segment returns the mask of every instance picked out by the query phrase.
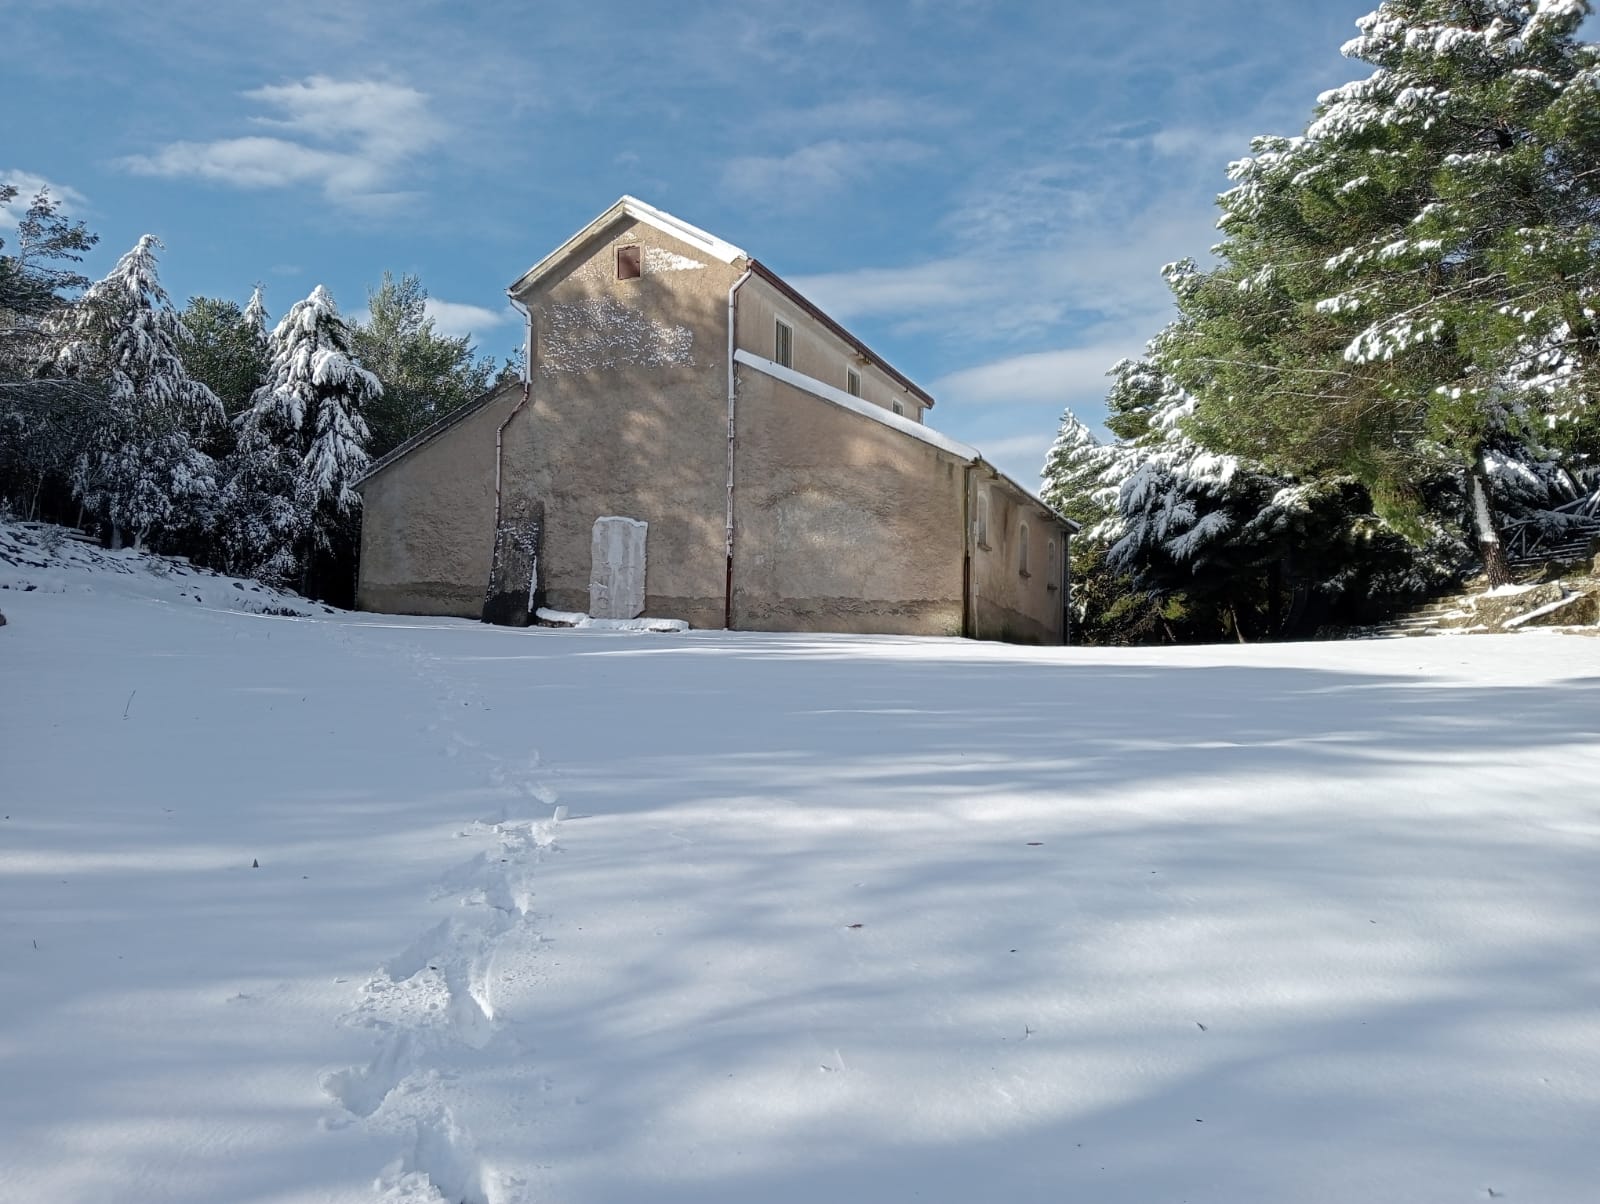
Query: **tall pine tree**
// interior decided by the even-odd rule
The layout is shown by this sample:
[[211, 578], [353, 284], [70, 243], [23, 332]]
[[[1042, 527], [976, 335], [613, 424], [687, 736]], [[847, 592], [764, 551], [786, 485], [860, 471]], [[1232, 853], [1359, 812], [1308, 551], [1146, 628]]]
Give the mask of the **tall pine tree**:
[[147, 234], [114, 267], [59, 318], [63, 341], [55, 362], [69, 377], [93, 385], [99, 393], [93, 437], [79, 453], [73, 471], [74, 486], [87, 511], [106, 524], [112, 547], [120, 547], [125, 534], [131, 534], [137, 548], [153, 534], [196, 522], [215, 487], [215, 465], [200, 446], [209, 428], [223, 420], [222, 406], [210, 388], [190, 376], [182, 357], [189, 335], [158, 279], [155, 253], [162, 243]]
[[370, 454], [381, 456], [443, 416], [480, 396], [489, 386], [494, 366], [491, 358], [478, 357], [469, 337], [441, 335], [426, 310], [428, 294], [417, 276], [408, 274], [397, 280], [387, 271], [379, 287], [368, 292], [368, 319], [353, 329], [354, 348], [362, 364], [383, 381], [383, 395], [365, 414], [371, 431]]
[[[81, 222], [67, 217], [47, 190], [40, 190], [18, 216], [10, 243], [0, 237], [0, 500], [8, 500], [31, 518], [69, 501], [68, 477], [74, 459], [92, 431], [98, 396], [95, 388], [48, 370], [58, 349], [54, 318], [89, 281], [76, 266], [98, 240]], [[0, 180], [0, 206], [13, 207], [20, 190]]]
[[382, 394], [382, 384], [353, 357], [351, 332], [326, 289], [319, 285], [306, 299], [292, 306], [270, 336], [268, 376], [239, 420], [238, 448], [231, 464], [228, 509], [233, 516], [235, 555], [246, 554], [251, 530], [270, 538], [256, 548], [273, 576], [285, 580], [297, 566], [303, 588], [341, 601], [347, 599], [358, 525], [359, 497], [351, 486], [368, 463], [365, 409]]
[[1584, 0], [1388, 0], [1362, 21], [1345, 54], [1375, 65], [1372, 75], [1326, 94], [1303, 138], [1258, 138], [1252, 156], [1231, 168], [1237, 186], [1222, 197], [1220, 265], [1210, 272], [1179, 264], [1169, 275], [1183, 318], [1168, 367], [1198, 401], [1194, 427], [1205, 441], [1296, 474], [1349, 473], [1363, 480], [1392, 524], [1421, 539], [1433, 479], [1450, 471], [1462, 482], [1482, 561], [1493, 583], [1508, 579], [1488, 485], [1488, 465], [1497, 447], [1516, 442], [1526, 428], [1559, 418], [1591, 421], [1600, 377], [1595, 330], [1600, 263], [1595, 251], [1600, 194], [1596, 48], [1574, 40], [1589, 6]]

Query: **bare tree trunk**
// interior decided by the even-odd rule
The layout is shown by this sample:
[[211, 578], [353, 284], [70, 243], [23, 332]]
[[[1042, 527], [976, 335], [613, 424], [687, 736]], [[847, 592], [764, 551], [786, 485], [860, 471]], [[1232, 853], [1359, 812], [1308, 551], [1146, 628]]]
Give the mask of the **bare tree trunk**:
[[1236, 640], [1240, 644], [1248, 643], [1239, 621], [1237, 607], [1230, 601], [1226, 607], [1226, 612], [1231, 622]]
[[1490, 588], [1495, 588], [1512, 583], [1511, 572], [1493, 515], [1490, 498], [1486, 463], [1481, 449], [1472, 461], [1467, 474], [1468, 499], [1479, 551]]

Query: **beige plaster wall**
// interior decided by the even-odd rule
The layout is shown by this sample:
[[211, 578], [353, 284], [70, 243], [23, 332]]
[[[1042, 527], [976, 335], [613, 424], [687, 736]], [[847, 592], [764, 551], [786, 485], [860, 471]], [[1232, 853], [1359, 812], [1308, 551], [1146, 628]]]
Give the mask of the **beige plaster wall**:
[[494, 449], [496, 429], [521, 399], [521, 387], [511, 387], [431, 441], [369, 478], [362, 487], [363, 509], [357, 604], [359, 609], [395, 613], [480, 616], [488, 583], [494, 536]]
[[737, 628], [761, 630], [811, 630], [956, 636], [962, 632], [963, 460], [742, 365], [739, 374], [735, 509], [734, 617]]
[[[592, 527], [599, 516], [620, 515], [648, 522], [645, 613], [714, 628], [723, 625], [725, 570], [727, 293], [745, 265], [720, 263], [650, 226], [623, 220], [589, 241], [559, 274], [545, 277], [519, 298], [535, 319], [529, 404], [514, 387], [366, 482], [359, 603], [362, 608], [406, 613], [479, 615], [488, 578], [494, 535], [495, 432], [504, 421], [502, 514], [510, 521], [543, 510], [541, 581], [548, 606], [582, 612], [588, 608]], [[950, 635], [963, 631], [963, 564], [970, 490], [987, 486], [991, 495], [990, 547], [974, 550], [971, 619], [978, 637], [1060, 642], [1061, 590], [1048, 588], [1045, 541], [1054, 538], [1064, 563], [1064, 533], [1038, 503], [967, 464], [965, 460], [746, 367], [739, 368], [734, 626], [753, 630], [819, 630]], [[842, 389], [847, 364], [862, 372], [864, 400], [919, 409], [903, 388], [755, 276], [739, 294], [738, 345], [769, 359], [774, 319], [781, 314], [795, 328], [795, 370]], [[645, 272], [638, 280], [616, 280], [616, 247], [641, 246]], [[1024, 515], [1030, 524], [1031, 577], [1016, 572], [1015, 529]]]
[[846, 370], [853, 368], [862, 375], [862, 399], [892, 411], [894, 402], [901, 402], [906, 417], [923, 422], [924, 407], [918, 399], [873, 362], [860, 359], [856, 350], [760, 277], [754, 277], [740, 290], [738, 304], [738, 347], [762, 358], [775, 359], [776, 320], [781, 318], [793, 329], [794, 370], [841, 390], [846, 390]]
[[[542, 565], [547, 604], [558, 609], [588, 610], [592, 526], [599, 516], [618, 515], [646, 521], [646, 614], [684, 619], [696, 626], [721, 627], [724, 612], [726, 460], [726, 298], [737, 271], [646, 225], [623, 220], [591, 241], [560, 276], [547, 277], [520, 299], [534, 315], [532, 402], [505, 431], [504, 473], [507, 513], [518, 513], [542, 502], [546, 521]], [[616, 280], [616, 247], [641, 246], [645, 273], [636, 280]]]
[[[987, 494], [989, 509], [987, 544], [974, 540], [972, 566], [972, 634], [979, 639], [998, 639], [1024, 643], [1059, 644], [1064, 640], [1064, 608], [1062, 568], [1066, 557], [1066, 528], [1037, 501], [980, 466], [972, 472], [970, 505], [975, 527], [980, 494]], [[1027, 573], [1021, 570], [1021, 539], [1024, 523], [1027, 528], [1028, 560]], [[1051, 571], [1048, 543], [1056, 544], [1055, 568]]]

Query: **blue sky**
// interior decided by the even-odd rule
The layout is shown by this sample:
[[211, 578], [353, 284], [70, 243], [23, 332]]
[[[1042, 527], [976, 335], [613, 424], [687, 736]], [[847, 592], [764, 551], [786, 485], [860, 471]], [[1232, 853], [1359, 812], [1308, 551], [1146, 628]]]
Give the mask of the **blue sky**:
[[1109, 364], [1136, 351], [1169, 317], [1160, 266], [1213, 243], [1213, 198], [1254, 134], [1300, 132], [1321, 90], [1368, 72], [1337, 52], [1374, 0], [1130, 0], [1117, 4], [1016, 0], [734, 1], [511, 0], [463, 5], [430, 0], [286, 0], [270, 5], [165, 0], [159, 7], [98, 0], [0, 0], [9, 45], [0, 102], [8, 116], [0, 175], [26, 185], [46, 180], [104, 239], [87, 268], [98, 275], [147, 230], [166, 241], [162, 278], [176, 299], [200, 293], [244, 300], [258, 279], [274, 316], [322, 282], [350, 312], [385, 270], [418, 273], [436, 302], [440, 325], [504, 356], [520, 337], [503, 288], [624, 192], [636, 195], [745, 248], [790, 279], [940, 400], [930, 420], [1031, 486], [1064, 406], [1097, 423]]

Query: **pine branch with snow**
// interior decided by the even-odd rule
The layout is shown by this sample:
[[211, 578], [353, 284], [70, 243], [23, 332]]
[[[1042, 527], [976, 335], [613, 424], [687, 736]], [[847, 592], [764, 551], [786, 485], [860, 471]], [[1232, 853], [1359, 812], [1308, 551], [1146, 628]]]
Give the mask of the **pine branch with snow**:
[[86, 507], [110, 526], [114, 545], [129, 531], [138, 545], [153, 533], [187, 522], [215, 483], [214, 466], [199, 445], [208, 431], [223, 420], [222, 405], [211, 389], [191, 376], [182, 357], [190, 337], [158, 279], [156, 252], [162, 243], [147, 234], [101, 279], [56, 319], [60, 342], [55, 365], [66, 376], [95, 385], [99, 395], [99, 414], [92, 443], [80, 451], [73, 472], [73, 486]]

